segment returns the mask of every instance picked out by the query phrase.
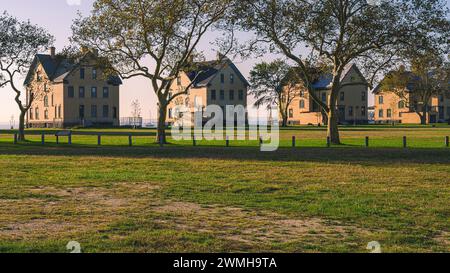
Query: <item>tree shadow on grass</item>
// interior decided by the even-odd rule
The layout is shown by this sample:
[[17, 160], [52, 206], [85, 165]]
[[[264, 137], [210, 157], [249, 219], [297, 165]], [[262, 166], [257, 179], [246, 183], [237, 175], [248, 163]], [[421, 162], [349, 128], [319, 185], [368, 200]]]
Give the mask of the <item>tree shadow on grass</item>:
[[56, 156], [89, 156], [135, 158], [160, 158], [193, 160], [206, 159], [252, 161], [297, 162], [295, 161], [333, 163], [346, 163], [384, 165], [399, 163], [449, 164], [450, 164], [450, 149], [446, 148], [439, 149], [429, 148], [368, 148], [345, 146], [334, 146], [330, 148], [281, 148], [273, 152], [261, 152], [258, 147], [234, 147], [212, 146], [183, 146], [171, 144], [160, 147], [156, 145], [128, 147], [120, 146], [70, 145], [64, 144], [60, 145], [52, 144], [41, 145], [35, 144], [20, 144], [16, 145], [0, 143], [0, 155], [7, 155]]

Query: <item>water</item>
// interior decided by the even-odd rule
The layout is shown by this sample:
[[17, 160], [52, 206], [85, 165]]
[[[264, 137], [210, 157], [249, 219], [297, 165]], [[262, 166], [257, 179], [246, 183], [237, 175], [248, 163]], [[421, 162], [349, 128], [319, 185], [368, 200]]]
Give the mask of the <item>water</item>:
[[[0, 129], [11, 129], [11, 124], [8, 122], [0, 122]], [[14, 125], [14, 129], [17, 129], [18, 128], [18, 124], [17, 123]]]

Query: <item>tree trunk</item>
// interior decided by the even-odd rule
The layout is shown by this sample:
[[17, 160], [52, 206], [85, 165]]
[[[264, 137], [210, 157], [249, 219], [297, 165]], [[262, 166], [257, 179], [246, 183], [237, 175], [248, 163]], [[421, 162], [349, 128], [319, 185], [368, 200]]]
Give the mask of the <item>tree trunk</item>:
[[332, 144], [339, 145], [341, 144], [340, 139], [340, 133], [339, 135], [337, 116], [335, 107], [331, 107], [328, 113], [327, 135], [330, 139]]
[[166, 120], [167, 108], [167, 104], [161, 104], [160, 102], [159, 107], [158, 121], [157, 134], [157, 139], [156, 139], [158, 143], [167, 143], [166, 134]]
[[21, 141], [25, 141], [25, 119], [26, 111], [21, 111], [19, 119], [19, 127], [18, 140]]
[[428, 112], [427, 110], [428, 106], [426, 105], [424, 105], [422, 110], [422, 114], [420, 116], [422, 126], [423, 125], [424, 125], [428, 124]]
[[284, 116], [282, 119], [282, 127], [288, 127], [288, 120], [287, 116]]

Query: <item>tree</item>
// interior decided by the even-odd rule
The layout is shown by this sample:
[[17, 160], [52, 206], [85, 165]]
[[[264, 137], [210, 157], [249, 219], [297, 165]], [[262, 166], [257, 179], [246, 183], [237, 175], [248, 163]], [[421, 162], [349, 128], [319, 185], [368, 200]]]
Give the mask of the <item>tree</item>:
[[135, 118], [140, 118], [141, 116], [141, 107], [139, 102], [136, 98], [132, 103], [131, 105], [132, 109], [132, 117]]
[[97, 0], [90, 16], [86, 18], [78, 18], [74, 23], [72, 41], [81, 45], [96, 49], [101, 56], [107, 57], [111, 64], [104, 70], [116, 73], [124, 79], [129, 79], [135, 77], [143, 77], [147, 78], [157, 97], [159, 110], [158, 115], [158, 141], [166, 142], [166, 135], [165, 131], [167, 108], [169, 103], [181, 95], [187, 94], [192, 84], [187, 86], [177, 94], [168, 95], [173, 81], [176, 80], [181, 71], [190, 64], [200, 41], [224, 16], [231, 0], [178, 0], [156, 1], [140, 0], [136, 1], [122, 0]]
[[42, 93], [38, 90], [31, 92], [28, 97], [25, 103], [22, 102], [23, 91], [15, 84], [18, 78], [24, 75], [30, 67], [36, 54], [41, 51], [48, 48], [53, 42], [53, 37], [44, 29], [30, 23], [29, 21], [23, 22], [5, 12], [0, 15], [0, 87], [10, 86], [15, 93], [15, 101], [20, 109], [19, 124], [19, 132], [18, 139], [21, 141], [25, 140], [25, 117], [34, 100], [39, 98]]
[[[313, 100], [322, 107], [328, 118], [328, 134], [333, 144], [340, 144], [340, 140], [337, 122], [337, 102], [339, 91], [342, 87], [341, 78], [346, 67], [352, 63], [363, 63], [368, 60], [376, 63], [382, 67], [394, 55], [401, 53], [401, 49], [408, 45], [419, 44], [423, 46], [437, 42], [443, 42], [448, 43], [449, 24], [446, 18], [448, 12], [445, 6], [445, 1], [439, 0], [427, 0], [421, 1], [409, 0], [376, 1], [354, 0], [242, 0], [238, 10], [233, 12], [236, 16], [231, 16], [230, 24], [237, 24], [243, 31], [252, 31], [256, 37], [246, 43], [248, 51], [268, 51], [281, 53], [296, 64], [296, 73], [304, 80], [304, 84]], [[304, 57], [301, 53], [301, 48], [306, 48], [310, 55], [314, 55], [328, 60], [332, 67], [332, 78], [330, 101], [329, 105], [321, 101], [316, 95], [312, 86], [313, 78], [308, 72]]]
[[444, 57], [431, 52], [420, 53], [416, 52], [409, 61], [411, 70], [407, 71], [405, 67], [401, 65], [399, 69], [388, 74], [381, 84], [381, 91], [392, 92], [410, 109], [416, 112], [419, 116], [422, 124], [427, 124], [430, 107], [431, 99], [440, 95], [446, 95], [449, 91], [450, 73], [449, 64]]
[[132, 111], [132, 124], [135, 129], [138, 125], [142, 125], [141, 112], [141, 107], [139, 102], [136, 98], [134, 101], [133, 100], [131, 105]]
[[266, 105], [269, 111], [275, 105], [278, 109], [282, 119], [282, 127], [286, 127], [288, 119], [288, 109], [294, 99], [299, 96], [300, 92], [298, 85], [300, 81], [296, 78], [294, 73], [291, 73], [292, 69], [287, 63], [279, 59], [270, 63], [264, 62], [256, 64], [250, 74], [251, 90], [250, 94], [256, 98], [255, 107], [259, 108], [264, 105]]

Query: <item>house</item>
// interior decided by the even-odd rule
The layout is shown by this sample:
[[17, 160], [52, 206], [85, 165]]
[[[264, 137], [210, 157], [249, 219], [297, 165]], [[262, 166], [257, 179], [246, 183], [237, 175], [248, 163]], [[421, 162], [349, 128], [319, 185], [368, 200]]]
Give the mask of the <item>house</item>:
[[[368, 83], [356, 65], [353, 64], [346, 67], [342, 75], [341, 82], [342, 87], [339, 92], [337, 104], [338, 118], [340, 124], [364, 124], [368, 123]], [[298, 96], [293, 100], [288, 109], [288, 124], [293, 125], [314, 125], [325, 124], [327, 121], [321, 110], [319, 104], [315, 102], [306, 89], [305, 89], [300, 84], [298, 88], [304, 89], [300, 91]], [[312, 84], [318, 98], [323, 102], [330, 105], [331, 86], [333, 77], [330, 73], [319, 76]]]
[[[403, 92], [395, 92], [388, 90], [383, 90], [381, 82], [372, 92], [375, 96], [375, 123], [380, 124], [387, 123], [420, 124], [423, 104], [422, 100], [419, 95], [412, 92], [412, 83], [409, 83]], [[449, 121], [450, 117], [450, 91], [445, 94], [431, 96], [428, 103], [428, 114], [425, 118], [425, 123], [436, 123]], [[405, 72], [410, 74], [412, 72]]]
[[101, 69], [96, 67], [97, 54], [84, 48], [80, 58], [75, 61], [55, 54], [56, 50], [53, 46], [48, 54], [37, 54], [29, 70], [24, 83], [26, 89], [27, 101], [33, 96], [33, 103], [27, 114], [26, 125], [31, 128], [60, 128], [76, 126], [119, 126], [119, 89], [122, 82], [119, 77], [103, 77]]
[[221, 107], [225, 115], [225, 110], [228, 105], [236, 106], [241, 105], [247, 108], [247, 98], [249, 83], [230, 59], [219, 54], [216, 60], [200, 62], [191, 61], [190, 67], [185, 69], [178, 75], [177, 80], [172, 83], [170, 97], [184, 91], [189, 86], [187, 94], [180, 95], [173, 99], [168, 107], [167, 121], [170, 125], [183, 117], [184, 113], [175, 111], [182, 106], [193, 115], [197, 111], [199, 111], [210, 105], [216, 105]]

